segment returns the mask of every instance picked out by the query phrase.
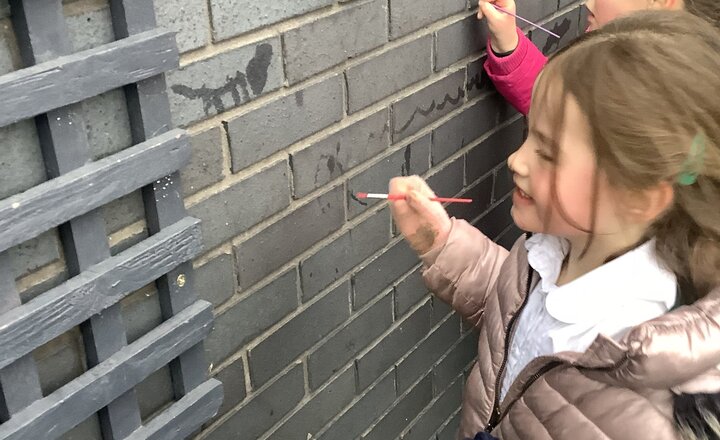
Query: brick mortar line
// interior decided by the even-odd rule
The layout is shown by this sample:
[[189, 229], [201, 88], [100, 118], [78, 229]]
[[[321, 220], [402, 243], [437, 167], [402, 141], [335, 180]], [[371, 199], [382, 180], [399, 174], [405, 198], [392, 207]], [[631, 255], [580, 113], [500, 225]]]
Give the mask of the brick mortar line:
[[[452, 413], [451, 413], [447, 419], [443, 421], [443, 422], [438, 429], [434, 432], [433, 437], [431, 437], [431, 440], [446, 428], [447, 428], [454, 418], [460, 414], [461, 410], [461, 406], [459, 405], [457, 409]], [[461, 375], [462, 377], [462, 372]]]
[[433, 405], [443, 397], [445, 392], [446, 392], [463, 376], [462, 372], [452, 380], [450, 385], [446, 388], [439, 394], [433, 397], [429, 403], [423, 408], [420, 411], [413, 420], [411, 420], [408, 424], [402, 431], [399, 438], [403, 438], [421, 419], [423, 417], [431, 410]]

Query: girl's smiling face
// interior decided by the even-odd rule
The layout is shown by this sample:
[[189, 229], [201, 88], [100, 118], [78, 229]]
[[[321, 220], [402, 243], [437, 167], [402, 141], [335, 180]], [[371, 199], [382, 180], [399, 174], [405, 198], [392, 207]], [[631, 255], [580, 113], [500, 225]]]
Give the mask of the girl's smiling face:
[[604, 174], [597, 169], [596, 160], [590, 137], [590, 126], [574, 98], [569, 96], [562, 108], [565, 113], [561, 129], [555, 128], [549, 110], [531, 112], [529, 136], [522, 146], [508, 158], [508, 164], [513, 173], [516, 189], [513, 194], [513, 207], [511, 212], [515, 222], [521, 229], [532, 232], [541, 232], [568, 238], [598, 234], [611, 234], [620, 231], [622, 227], [621, 219], [616, 210], [615, 194]]

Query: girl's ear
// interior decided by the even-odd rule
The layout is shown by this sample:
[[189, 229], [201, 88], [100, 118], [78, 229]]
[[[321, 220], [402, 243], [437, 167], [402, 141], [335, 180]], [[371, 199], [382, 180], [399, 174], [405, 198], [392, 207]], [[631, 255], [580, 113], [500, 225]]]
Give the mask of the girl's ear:
[[655, 186], [641, 191], [633, 191], [628, 200], [627, 211], [630, 221], [637, 223], [651, 223], [665, 212], [671, 207], [674, 200], [674, 190], [671, 182], [661, 182]]

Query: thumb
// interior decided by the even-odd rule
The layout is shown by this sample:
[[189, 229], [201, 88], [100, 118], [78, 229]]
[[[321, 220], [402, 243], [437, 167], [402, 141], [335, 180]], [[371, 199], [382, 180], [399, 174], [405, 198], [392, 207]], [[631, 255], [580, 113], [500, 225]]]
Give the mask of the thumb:
[[479, 3], [479, 8], [484, 16], [490, 21], [495, 21], [503, 17], [504, 14], [495, 8], [494, 4], [488, 1], [481, 1]]

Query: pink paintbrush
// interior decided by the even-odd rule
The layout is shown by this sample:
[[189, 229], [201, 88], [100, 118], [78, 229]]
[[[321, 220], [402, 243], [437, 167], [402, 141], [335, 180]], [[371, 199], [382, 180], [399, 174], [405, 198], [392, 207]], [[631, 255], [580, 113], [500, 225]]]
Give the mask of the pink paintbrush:
[[[399, 200], [405, 200], [407, 196], [404, 194], [390, 194], [370, 193], [366, 193], [360, 192], [356, 194], [356, 198], [363, 199], [376, 199]], [[446, 202], [453, 203], [472, 203], [472, 199], [462, 198], [452, 198], [438, 197], [434, 197], [429, 200], [440, 202], [442, 203]]]
[[490, 3], [495, 9], [501, 12], [512, 16], [519, 20], [520, 20], [537, 28], [557, 38], [557, 39], [561, 39], [561, 36], [535, 23], [517, 15], [503, 8], [492, 3]]

